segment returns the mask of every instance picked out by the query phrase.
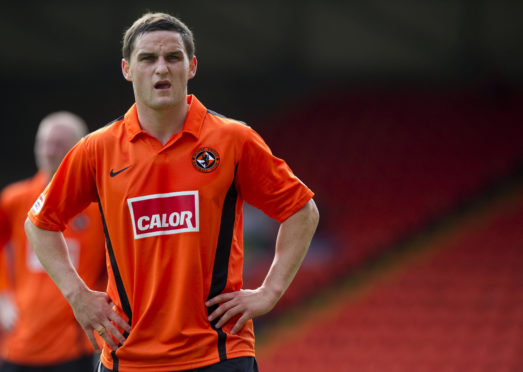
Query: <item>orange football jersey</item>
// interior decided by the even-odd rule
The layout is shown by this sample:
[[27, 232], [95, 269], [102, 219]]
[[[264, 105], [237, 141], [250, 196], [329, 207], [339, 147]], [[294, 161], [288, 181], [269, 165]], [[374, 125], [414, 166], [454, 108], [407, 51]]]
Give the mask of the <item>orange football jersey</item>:
[[188, 96], [189, 109], [182, 131], [176, 134], [164, 145], [140, 127], [135, 105], [121, 118], [84, 138], [66, 157], [51, 183], [28, 215], [34, 224], [47, 230], [61, 230], [72, 216], [90, 202], [98, 201], [102, 214], [110, 263], [108, 292], [118, 312], [131, 324], [132, 329], [124, 344], [116, 352], [104, 345], [101, 360], [107, 368], [123, 371], [139, 371], [143, 370], [168, 371], [202, 367], [230, 358], [254, 355], [254, 337], [252, 321], [248, 322], [238, 334], [230, 335], [233, 321], [218, 330], [206, 319], [213, 309], [205, 306], [207, 300], [221, 293], [242, 289], [243, 247], [243, 202], [247, 201], [280, 222], [300, 210], [314, 195], [291, 171], [284, 161], [275, 157], [257, 133], [245, 124], [221, 116], [208, 110], [193, 96]]
[[[55, 284], [44, 270], [29, 243], [24, 230], [24, 223], [27, 217], [27, 212], [46, 186], [47, 178], [41, 173], [37, 173], [33, 178], [13, 184], [5, 188], [0, 197], [0, 245], [7, 245], [4, 254], [5, 265], [0, 268], [0, 290], [7, 290], [14, 295], [15, 304], [18, 309], [18, 319], [14, 329], [6, 334], [6, 338], [2, 350], [2, 357], [10, 362], [25, 365], [47, 365], [65, 362], [94, 352], [85, 334], [77, 322], [69, 305]], [[92, 288], [102, 289], [106, 286], [104, 238], [100, 216], [97, 206], [93, 204], [69, 221], [63, 234], [67, 242], [71, 259], [86, 284]]]

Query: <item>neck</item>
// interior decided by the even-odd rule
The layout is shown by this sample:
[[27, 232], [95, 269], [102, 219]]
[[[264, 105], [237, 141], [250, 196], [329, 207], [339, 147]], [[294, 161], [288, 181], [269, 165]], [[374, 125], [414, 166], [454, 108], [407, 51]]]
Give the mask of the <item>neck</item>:
[[140, 105], [137, 101], [137, 113], [139, 122], [142, 128], [152, 136], [159, 140], [164, 145], [168, 142], [171, 137], [182, 130], [188, 110], [188, 104], [184, 99], [180, 104], [163, 110], [154, 109], [146, 105]]

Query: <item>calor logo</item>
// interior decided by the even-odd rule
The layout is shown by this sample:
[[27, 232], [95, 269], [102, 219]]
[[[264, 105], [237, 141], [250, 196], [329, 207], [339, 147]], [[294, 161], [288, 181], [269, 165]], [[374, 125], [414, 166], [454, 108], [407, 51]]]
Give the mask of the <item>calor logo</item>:
[[127, 199], [133, 225], [134, 235], [135, 239], [139, 239], [154, 236], [173, 234], [188, 232], [199, 231], [199, 216], [198, 191], [186, 191], [161, 194], [154, 194]]

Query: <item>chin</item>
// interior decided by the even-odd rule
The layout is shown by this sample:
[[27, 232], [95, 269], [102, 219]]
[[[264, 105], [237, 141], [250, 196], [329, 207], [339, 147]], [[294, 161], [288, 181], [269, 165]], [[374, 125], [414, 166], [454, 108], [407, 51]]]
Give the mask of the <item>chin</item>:
[[161, 110], [168, 109], [173, 107], [177, 105], [182, 101], [180, 100], [170, 99], [166, 99], [164, 100], [158, 100], [154, 102], [152, 102], [149, 106], [154, 109]]

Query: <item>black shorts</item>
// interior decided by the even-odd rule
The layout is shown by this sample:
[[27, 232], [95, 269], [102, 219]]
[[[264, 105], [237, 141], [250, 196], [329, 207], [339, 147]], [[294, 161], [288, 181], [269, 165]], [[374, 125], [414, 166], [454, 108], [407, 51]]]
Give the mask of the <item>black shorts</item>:
[[[188, 370], [184, 372], [258, 372], [258, 368], [257, 363], [255, 358], [251, 357], [241, 357], [239, 358], [229, 359], [220, 363], [200, 368]], [[99, 362], [95, 369], [95, 372], [113, 372], [108, 369], [100, 362]]]
[[92, 372], [94, 364], [93, 360], [93, 356], [89, 355], [70, 361], [63, 363], [53, 365], [41, 366], [34, 366], [24, 365], [13, 363], [6, 361], [0, 362], [0, 372], [69, 372], [73, 371], [84, 372]]

